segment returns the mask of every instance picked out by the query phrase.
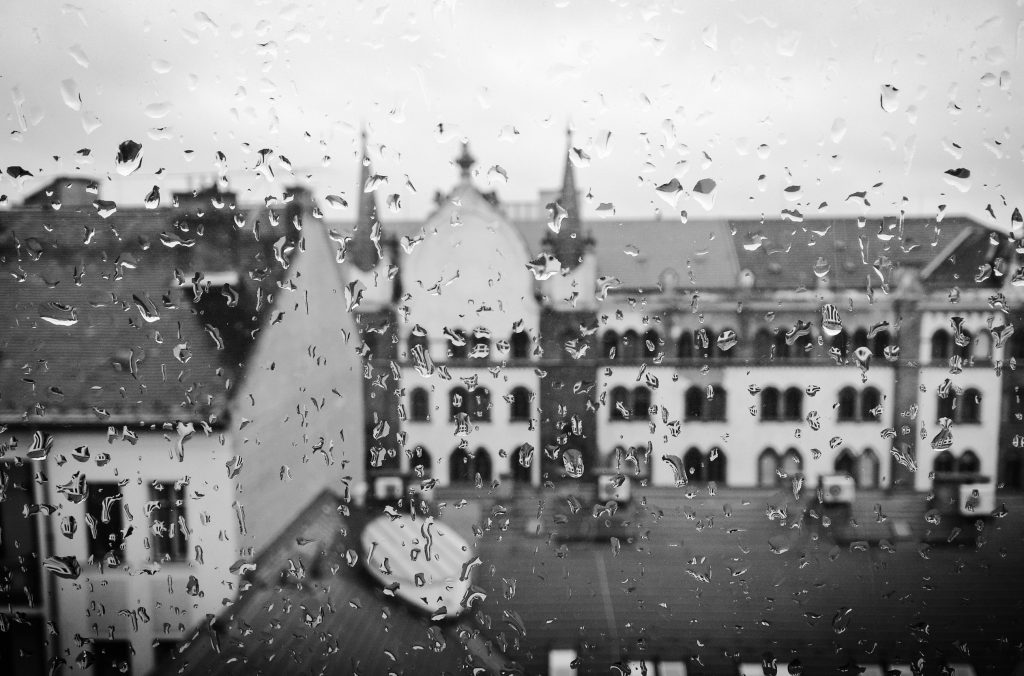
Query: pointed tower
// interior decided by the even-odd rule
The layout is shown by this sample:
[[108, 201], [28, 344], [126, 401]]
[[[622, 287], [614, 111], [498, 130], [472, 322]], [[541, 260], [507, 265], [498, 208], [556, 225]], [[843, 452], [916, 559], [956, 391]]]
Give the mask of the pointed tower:
[[[561, 193], [555, 203], [549, 206], [551, 222], [543, 244], [544, 250], [559, 260], [562, 272], [540, 282], [543, 304], [540, 320], [541, 347], [545, 356], [551, 359], [547, 377], [540, 380], [540, 407], [546, 414], [541, 419], [542, 477], [546, 480], [564, 480], [566, 473], [561, 454], [571, 451], [582, 452], [586, 476], [590, 477], [602, 463], [599, 453], [594, 396], [592, 392], [575, 392], [561, 383], [595, 381], [595, 339], [598, 305], [595, 293], [597, 271], [593, 240], [583, 233], [574, 169], [569, 154], [572, 150], [571, 132], [567, 129], [567, 148]], [[565, 359], [568, 347], [578, 352], [578, 357]]]
[[363, 272], [369, 272], [377, 266], [384, 256], [381, 241], [381, 225], [378, 218], [375, 192], [370, 185], [372, 175], [367, 149], [367, 138], [365, 130], [362, 134], [362, 148], [360, 170], [357, 219], [354, 232], [345, 242], [345, 260], [349, 261]]
[[584, 257], [592, 247], [592, 241], [583, 235], [578, 196], [575, 179], [575, 173], [571, 158], [572, 146], [571, 129], [566, 129], [567, 145], [562, 186], [560, 194], [556, 201], [548, 206], [550, 222], [558, 232], [550, 228], [544, 240], [545, 249], [559, 260], [563, 270], [572, 271], [583, 263]]

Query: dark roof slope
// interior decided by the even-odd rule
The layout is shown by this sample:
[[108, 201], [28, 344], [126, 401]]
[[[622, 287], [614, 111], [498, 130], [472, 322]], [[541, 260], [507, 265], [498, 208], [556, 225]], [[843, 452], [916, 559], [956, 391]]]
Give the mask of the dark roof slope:
[[[948, 287], [956, 274], [972, 283], [980, 265], [991, 255], [989, 240], [993, 231], [965, 217], [948, 217], [943, 220], [911, 218], [862, 219], [847, 217], [806, 219], [802, 221], [723, 219], [692, 220], [685, 224], [677, 221], [601, 219], [584, 223], [584, 232], [593, 237], [599, 275], [617, 278], [625, 289], [651, 289], [673, 278], [683, 287], [727, 290], [739, 287], [741, 274], [752, 275], [756, 288], [774, 290], [813, 288], [819, 284], [819, 273], [826, 275], [822, 283], [834, 288], [864, 288], [870, 276], [876, 288], [881, 283], [875, 265], [884, 272], [891, 265], [890, 280], [897, 282], [899, 267], [923, 269], [944, 257], [941, 272], [928, 275], [925, 286]], [[532, 254], [541, 253], [549, 229], [542, 221], [515, 221]], [[384, 234], [398, 238], [420, 234], [421, 221], [387, 222]], [[1009, 258], [1006, 236], [1000, 235], [999, 254]], [[351, 225], [333, 226], [346, 233]]]
[[343, 516], [343, 502], [326, 490], [258, 557], [238, 600], [219, 618], [198, 628], [172, 660], [158, 668], [157, 674], [247, 674], [451, 674], [472, 673], [473, 657], [460, 636], [460, 626], [451, 622], [434, 623], [378, 590], [358, 562], [350, 566], [345, 557], [350, 547], [358, 551], [359, 515]]
[[[120, 209], [103, 219], [91, 205], [74, 208], [29, 208], [0, 212], [0, 417], [7, 422], [51, 422], [55, 424], [127, 424], [178, 420], [214, 422], [224, 417], [230, 394], [229, 383], [241, 376], [240, 365], [252, 344], [251, 333], [268, 309], [255, 301], [260, 286], [265, 296], [284, 274], [273, 253], [276, 240], [280, 249], [283, 226], [274, 232], [263, 209], [239, 216], [246, 229], [239, 228], [234, 215], [206, 204], [205, 215], [189, 209]], [[215, 282], [196, 300], [191, 283], [200, 272]], [[262, 215], [262, 235], [254, 226]]]

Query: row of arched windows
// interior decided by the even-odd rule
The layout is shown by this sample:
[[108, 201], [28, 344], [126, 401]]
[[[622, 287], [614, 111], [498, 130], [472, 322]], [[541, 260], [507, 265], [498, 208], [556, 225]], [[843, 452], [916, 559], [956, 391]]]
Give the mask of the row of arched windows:
[[978, 473], [980, 470], [980, 460], [976, 453], [971, 450], [965, 450], [958, 457], [948, 450], [944, 450], [935, 456], [933, 463], [933, 471], [937, 473], [959, 472], [960, 473]]
[[850, 448], [844, 448], [835, 459], [834, 466], [834, 473], [848, 476], [854, 480], [856, 486], [860, 488], [878, 488], [880, 479], [880, 461], [878, 456], [872, 448], [865, 449], [859, 454], [854, 453]]
[[[492, 343], [491, 333], [484, 329], [478, 329], [468, 333], [458, 329], [445, 331], [447, 339], [447, 358], [455, 360], [462, 359], [489, 359], [495, 357], [495, 347]], [[531, 340], [526, 331], [517, 331], [512, 333], [508, 341], [497, 341], [497, 353], [508, 353], [509, 358], [515, 360], [525, 360], [530, 358]], [[430, 337], [424, 333], [411, 333], [407, 341], [408, 348], [407, 357], [413, 359], [417, 347], [421, 347], [424, 355], [429, 354]]]
[[[493, 408], [489, 390], [485, 388], [477, 388], [472, 391], [460, 386], [452, 389], [449, 393], [449, 419], [454, 420], [461, 414], [468, 414], [472, 420], [490, 422]], [[504, 398], [509, 405], [509, 420], [513, 422], [522, 422], [529, 421], [531, 414], [531, 405], [534, 395], [527, 387], [514, 387]], [[425, 422], [430, 420], [431, 414], [430, 394], [427, 389], [420, 387], [413, 389], [410, 394], [409, 420], [417, 422]]]
[[[684, 331], [676, 341], [675, 349], [663, 350], [663, 342], [659, 333], [652, 329], [640, 334], [632, 329], [620, 334], [612, 329], [602, 335], [601, 357], [608, 359], [634, 360], [654, 357], [662, 353], [683, 360], [695, 359], [728, 358], [734, 354], [735, 333], [731, 328], [719, 332], [703, 327], [693, 331]], [[809, 358], [815, 356], [816, 339], [808, 326], [806, 330], [761, 328], [754, 336], [754, 357], [764, 360], [785, 360]], [[831, 353], [842, 360], [848, 359], [851, 353], [859, 347], [866, 347], [876, 356], [882, 356], [893, 341], [888, 330], [883, 329], [872, 332], [860, 327], [850, 334], [844, 329], [827, 343]]]
[[[480, 447], [473, 451], [458, 446], [452, 452], [449, 459], [449, 482], [455, 484], [490, 482], [493, 478], [493, 465], [491, 456], [486, 448]], [[412, 467], [415, 476], [421, 480], [433, 477], [433, 460], [431, 454], [421, 446], [417, 446], [413, 452]], [[521, 449], [516, 449], [510, 455], [510, 471], [514, 481], [527, 483], [531, 482], [531, 468], [523, 465], [520, 459]]]
[[981, 422], [981, 402], [982, 396], [980, 390], [973, 388], [968, 388], [959, 393], [947, 387], [940, 388], [937, 400], [937, 414], [936, 419], [948, 418], [955, 423], [966, 424], [977, 424]]
[[966, 362], [977, 361], [985, 362], [991, 359], [992, 341], [989, 335], [982, 333], [975, 337], [968, 330], [962, 330], [958, 335], [946, 329], [939, 329], [932, 334], [930, 342], [931, 362], [944, 362], [955, 356]]
[[796, 387], [791, 387], [783, 391], [773, 387], [769, 387], [762, 390], [760, 396], [760, 419], [766, 421], [796, 421], [803, 419], [803, 407], [804, 391]]
[[802, 456], [796, 448], [790, 448], [781, 453], [770, 447], [763, 450], [758, 459], [758, 485], [762, 487], [773, 487], [782, 486], [792, 478], [802, 473]]
[[859, 392], [853, 387], [848, 386], [841, 389], [838, 394], [837, 403], [837, 419], [842, 422], [863, 421], [877, 421], [881, 412], [881, 393], [875, 387], [868, 387]]
[[708, 482], [712, 481], [723, 484], [726, 482], [726, 460], [724, 452], [719, 448], [713, 448], [706, 454], [696, 447], [691, 447], [683, 454], [683, 466], [688, 482]]

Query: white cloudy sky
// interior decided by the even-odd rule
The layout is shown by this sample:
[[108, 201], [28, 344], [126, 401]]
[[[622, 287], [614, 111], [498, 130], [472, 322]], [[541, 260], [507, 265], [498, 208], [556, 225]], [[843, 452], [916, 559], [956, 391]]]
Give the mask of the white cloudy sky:
[[[1013, 207], [1024, 205], [1021, 80], [1022, 9], [1012, 2], [684, 3], [588, 0], [469, 2], [275, 2], [178, 0], [174, 3], [76, 0], [76, 4], [5, 3], [0, 11], [4, 121], [8, 129], [0, 144], [2, 166], [21, 165], [40, 178], [19, 183], [4, 175], [0, 188], [14, 200], [57, 173], [82, 173], [102, 179], [104, 194], [122, 203], [139, 202], [155, 183], [166, 192], [213, 175], [215, 151], [226, 154], [230, 180], [256, 200], [298, 181], [311, 182], [319, 195], [356, 193], [358, 129], [364, 122], [371, 132], [375, 169], [391, 179], [380, 191], [402, 195], [402, 217], [420, 217], [430, 209], [433, 192], [452, 185], [459, 138], [468, 137], [478, 161], [479, 185], [495, 187], [506, 201], [529, 200], [561, 180], [567, 121], [575, 128], [574, 144], [592, 158], [577, 170], [579, 186], [592, 195], [591, 210], [601, 203], [613, 204], [618, 217], [737, 215], [778, 215], [782, 209], [830, 213], [892, 213], [904, 205], [909, 213], [933, 215], [941, 204], [984, 220], [1007, 224]], [[702, 177], [719, 184], [711, 211], [685, 192], [673, 206], [653, 189], [676, 176], [687, 191]], [[127, 138], [144, 144], [144, 166], [127, 180], [115, 172], [116, 145]], [[273, 182], [252, 171], [261, 147], [291, 160], [291, 173], [275, 162]], [[961, 167], [971, 170], [971, 180], [953, 186], [943, 171]], [[885, 84], [897, 89], [884, 109], [880, 102]], [[73, 154], [80, 148], [92, 149], [88, 165]], [[870, 208], [848, 194], [866, 190]], [[508, 183], [488, 168], [503, 167]]]

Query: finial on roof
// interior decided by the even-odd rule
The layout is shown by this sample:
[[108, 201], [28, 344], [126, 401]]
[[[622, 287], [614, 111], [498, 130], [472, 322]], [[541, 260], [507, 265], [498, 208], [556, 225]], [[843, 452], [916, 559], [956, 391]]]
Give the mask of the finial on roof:
[[456, 160], [456, 164], [458, 164], [460, 168], [460, 176], [465, 181], [469, 181], [471, 174], [471, 169], [475, 163], [476, 159], [470, 154], [468, 141], [463, 141], [462, 146], [462, 151], [460, 155]]

